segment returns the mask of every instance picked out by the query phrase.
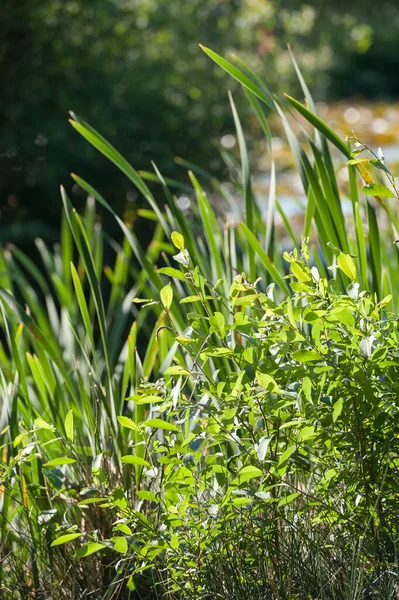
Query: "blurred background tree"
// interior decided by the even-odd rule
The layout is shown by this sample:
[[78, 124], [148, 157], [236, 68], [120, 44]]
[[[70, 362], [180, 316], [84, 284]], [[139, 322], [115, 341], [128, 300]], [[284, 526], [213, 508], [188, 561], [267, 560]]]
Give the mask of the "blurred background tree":
[[[0, 243], [12, 241], [24, 246], [40, 235], [49, 241], [57, 239], [60, 210], [59, 185], [64, 183], [78, 205], [85, 197], [70, 183], [69, 172], [76, 171], [98, 188], [120, 213], [127, 205], [134, 209], [140, 200], [116, 169], [94, 151], [67, 124], [67, 111], [71, 109], [84, 117], [127, 156], [135, 167], [148, 169], [152, 158], [165, 174], [177, 175], [173, 156], [179, 155], [217, 173], [223, 167], [213, 142], [233, 128], [226, 92], [233, 82], [198, 49], [198, 41], [225, 55], [234, 50], [258, 70], [272, 88], [291, 89], [292, 72], [285, 46], [290, 42], [318, 100], [354, 95], [397, 97], [399, 84], [397, 79], [399, 8], [397, 0], [375, 4], [357, 0], [327, 2], [320, 0], [131, 0], [3, 0], [0, 9], [0, 71], [3, 84], [0, 99], [2, 130], [0, 141]], [[240, 110], [245, 118], [246, 100], [237, 95]]]

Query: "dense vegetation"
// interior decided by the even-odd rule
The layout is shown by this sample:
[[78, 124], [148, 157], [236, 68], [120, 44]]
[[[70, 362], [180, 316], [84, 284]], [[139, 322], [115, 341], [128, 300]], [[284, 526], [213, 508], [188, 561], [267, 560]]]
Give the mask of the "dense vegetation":
[[[227, 188], [206, 172], [191, 165], [184, 194], [196, 201], [195, 221], [189, 223], [170, 190], [183, 184], [163, 178], [159, 170], [141, 175], [100, 134], [78, 116], [72, 115], [71, 126], [122, 171], [149, 204], [139, 215], [156, 223], [154, 237], [145, 249], [138, 240], [138, 226], [121, 220], [98, 190], [77, 175], [72, 178], [90, 196], [84, 212], [75, 211], [64, 188], [61, 242], [52, 249], [39, 239], [40, 268], [17, 247], [3, 249], [0, 268], [1, 344], [1, 398], [0, 526], [1, 530], [0, 587], [4, 598], [234, 598], [238, 599], [387, 598], [397, 592], [398, 426], [398, 313], [397, 189], [381, 151], [375, 154], [354, 137], [344, 142], [316, 115], [313, 100], [293, 60], [306, 103], [274, 95], [242, 61], [231, 63], [205, 47], [204, 52], [243, 86], [249, 105], [261, 123], [273, 166], [272, 143], [266, 115], [271, 110], [282, 122], [308, 200], [300, 233], [291, 224], [277, 200], [272, 177], [266, 218], [253, 191], [245, 139], [232, 94], [230, 103], [239, 143], [241, 168], [231, 159], [231, 188]], [[97, 205], [115, 220], [124, 235], [122, 245], [107, 237], [96, 214]], [[216, 212], [208, 199], [219, 195], [241, 223]], [[284, 253], [278, 242], [277, 213], [291, 241], [291, 251]], [[145, 179], [158, 183], [165, 196], [165, 206], [158, 205]], [[338, 184], [334, 170], [346, 164], [348, 184]], [[342, 200], [350, 199], [350, 215]]]

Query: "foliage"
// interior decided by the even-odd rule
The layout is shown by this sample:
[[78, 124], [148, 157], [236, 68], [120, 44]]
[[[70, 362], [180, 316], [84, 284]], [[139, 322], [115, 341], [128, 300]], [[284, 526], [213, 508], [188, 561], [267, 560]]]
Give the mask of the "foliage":
[[[191, 187], [163, 177], [159, 171], [139, 173], [97, 131], [75, 114], [71, 125], [120, 169], [148, 203], [138, 224], [122, 220], [100, 193], [78, 175], [72, 178], [90, 197], [83, 213], [75, 211], [64, 189], [61, 244], [52, 249], [38, 239], [41, 268], [17, 247], [5, 248], [0, 255], [1, 352], [1, 464], [0, 521], [2, 545], [0, 580], [5, 598], [50, 597], [144, 597], [155, 586], [161, 598], [171, 586], [178, 597], [183, 567], [191, 567], [184, 593], [225, 596], [226, 585], [233, 597], [301, 597], [304, 581], [312, 594], [327, 598], [363, 597], [368, 587], [385, 599], [395, 583], [396, 407], [397, 248], [397, 190], [381, 152], [374, 155], [356, 139], [344, 142], [315, 113], [313, 100], [294, 62], [308, 104], [275, 96], [243, 62], [230, 63], [206, 48], [205, 52], [241, 83], [263, 128], [268, 149], [272, 150], [263, 104], [281, 118], [308, 201], [302, 224], [302, 238], [312, 237], [301, 258], [298, 237], [271, 187], [267, 217], [253, 190], [245, 137], [232, 95], [230, 99], [242, 166], [230, 155], [232, 192], [207, 172], [187, 163]], [[95, 202], [114, 217], [124, 236], [122, 245], [108, 238], [96, 216]], [[277, 243], [277, 211], [291, 240], [290, 278]], [[170, 187], [196, 200], [198, 229], [187, 219]], [[137, 237], [145, 218], [155, 222], [154, 238], [145, 249]], [[347, 163], [350, 186], [339, 186], [334, 167]], [[147, 181], [159, 183], [167, 204], [160, 208]], [[209, 199], [216, 195], [224, 199], [229, 216], [215, 212]], [[292, 115], [303, 116], [310, 127], [299, 131]], [[344, 211], [344, 198], [351, 198], [352, 219]], [[383, 305], [391, 294], [392, 315]]]
[[[138, 423], [123, 415], [119, 418], [122, 455], [119, 466], [112, 449], [104, 452], [93, 461], [92, 475], [82, 480], [90, 487], [69, 498], [70, 505], [51, 547], [80, 542], [75, 554], [78, 559], [100, 551], [106, 556], [121, 555], [115, 566], [119, 577], [133, 592], [139, 574], [144, 574], [160, 588], [161, 597], [186, 598], [300, 598], [304, 587], [309, 597], [342, 598], [363, 598], [365, 593], [377, 593], [386, 598], [395, 585], [396, 525], [398, 487], [397, 466], [398, 410], [395, 402], [398, 392], [397, 318], [385, 310], [390, 298], [377, 303], [368, 292], [360, 291], [352, 258], [340, 253], [337, 264], [353, 278], [346, 295], [337, 291], [336, 279], [323, 279], [315, 267], [309, 268], [306, 245], [301, 259], [296, 252], [285, 256], [291, 267], [292, 295], [276, 303], [272, 285], [265, 294], [242, 274], [235, 277], [222, 311], [209, 312], [207, 282], [194, 266], [180, 269], [206, 315], [191, 313], [189, 328], [174, 335], [185, 357], [164, 371], [164, 379], [155, 385], [142, 384], [130, 400], [145, 408], [146, 418]], [[32, 433], [25, 432], [29, 442], [8, 466], [20, 480], [22, 469], [29, 473], [32, 462], [40, 456], [47, 478], [62, 464], [69, 474], [88, 468], [77, 447], [70, 448], [70, 457], [62, 455], [74, 439], [73, 419], [62, 432], [38, 418]], [[170, 320], [171, 329], [177, 329], [169, 313], [172, 303], [172, 289], [169, 284], [160, 291], [160, 305]], [[100, 540], [90, 527], [93, 511], [100, 511], [109, 528], [108, 538], [103, 524]], [[113, 481], [123, 464], [129, 482], [123, 486]], [[61, 456], [48, 462], [49, 445]], [[220, 292], [214, 288], [208, 292], [217, 299]], [[295, 558], [303, 556], [300, 568]]]

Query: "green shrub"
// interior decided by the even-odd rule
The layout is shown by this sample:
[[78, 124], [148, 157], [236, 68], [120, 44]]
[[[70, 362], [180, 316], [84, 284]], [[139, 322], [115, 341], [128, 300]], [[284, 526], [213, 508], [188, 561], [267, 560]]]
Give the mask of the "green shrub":
[[[169, 311], [173, 301], [173, 289], [169, 284], [162, 289], [159, 302], [185, 358], [166, 369], [163, 381], [140, 386], [132, 400], [146, 409], [146, 419], [139, 424], [124, 416], [119, 417], [125, 453], [120, 460], [136, 485], [113, 484], [114, 475], [120, 468], [111, 450], [98, 457], [88, 495], [70, 499], [74, 511], [81, 510], [81, 518], [61, 526], [54, 546], [79, 537], [78, 558], [100, 551], [106, 556], [122, 555], [115, 567], [132, 591], [142, 573], [159, 588], [160, 597], [187, 598], [303, 598], [303, 592], [310, 598], [363, 598], [365, 593], [387, 597], [397, 579], [396, 571], [398, 490], [398, 381], [397, 318], [386, 310], [390, 297], [378, 302], [368, 292], [360, 290], [352, 257], [340, 253], [336, 266], [351, 280], [346, 293], [340, 293], [336, 279], [326, 280], [315, 267], [310, 268], [306, 244], [301, 257], [295, 252], [284, 256], [291, 266], [290, 287], [294, 294], [277, 303], [272, 285], [264, 292], [242, 274], [236, 276], [227, 296], [208, 282], [194, 265], [180, 269], [191, 293], [180, 301], [194, 304], [186, 331], [178, 331]], [[44, 455], [50, 439], [59, 444], [58, 434], [46, 423], [36, 420], [34, 449]], [[110, 525], [107, 539], [103, 522], [100, 540], [91, 528], [93, 509]], [[25, 448], [15, 460], [28, 466], [32, 455]], [[47, 463], [47, 468], [76, 461], [66, 457]], [[181, 235], [172, 236], [182, 255], [186, 253]], [[213, 297], [225, 306], [222, 312], [212, 310]], [[72, 421], [66, 424], [67, 439], [73, 437]]]
[[[315, 140], [295, 136], [282, 100], [276, 99], [239, 60], [236, 68], [208, 49], [207, 53], [242, 83], [271, 143], [261, 104], [271, 104], [284, 125], [308, 200], [303, 222], [303, 239], [312, 236], [312, 244], [301, 247], [272, 187], [266, 221], [253, 191], [245, 140], [234, 102], [230, 96], [243, 165], [239, 177], [234, 167], [232, 181], [241, 195], [244, 212], [211, 175], [192, 167], [190, 194], [197, 201], [198, 235], [185, 217], [168, 187], [182, 184], [164, 179], [158, 170], [140, 175], [100, 134], [74, 114], [73, 127], [120, 168], [149, 204], [141, 216], [157, 222], [153, 239], [146, 249], [139, 244], [136, 228], [120, 219], [99, 192], [77, 175], [73, 178], [90, 196], [85, 213], [76, 213], [63, 189], [62, 245], [51, 249], [39, 240], [42, 270], [17, 248], [7, 248], [0, 254], [1, 362], [1, 534], [0, 585], [5, 598], [132, 597], [231, 598], [345, 598], [388, 597], [396, 584], [397, 405], [397, 315], [398, 252], [396, 247], [397, 197], [395, 182], [382, 157], [357, 144], [353, 150], [306, 106], [291, 98], [289, 102], [313, 127]], [[123, 246], [107, 239], [96, 216], [94, 199], [115, 217], [124, 234]], [[205, 190], [223, 195], [244, 221], [237, 227], [213, 209]], [[331, 143], [349, 168], [349, 188], [339, 187], [330, 151]], [[294, 248], [285, 258], [278, 244], [274, 213], [278, 209]], [[159, 208], [144, 179], [157, 180], [165, 191], [166, 206]], [[343, 200], [348, 193], [353, 211], [352, 222], [344, 215]], [[313, 101], [299, 73], [310, 108]], [[360, 177], [368, 200], [359, 192]], [[393, 314], [386, 310], [389, 294]]]

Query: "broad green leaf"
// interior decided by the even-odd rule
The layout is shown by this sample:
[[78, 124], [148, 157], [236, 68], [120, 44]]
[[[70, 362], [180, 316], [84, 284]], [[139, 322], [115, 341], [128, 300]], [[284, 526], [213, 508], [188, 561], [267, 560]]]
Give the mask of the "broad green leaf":
[[161, 289], [160, 294], [161, 301], [166, 311], [170, 311], [169, 310], [172, 304], [173, 298], [173, 290], [171, 285], [170, 283], [165, 286], [165, 287]]
[[232, 483], [232, 485], [240, 485], [255, 478], [259, 477], [263, 474], [262, 470], [255, 466], [250, 465], [242, 468], [237, 476]]
[[138, 397], [135, 401], [137, 405], [141, 405], [164, 402], [165, 398], [158, 396], [153, 395], [149, 395], [149, 396]]
[[171, 239], [175, 247], [182, 251], [185, 249], [185, 243], [184, 238], [182, 234], [176, 231], [173, 231], [171, 235]]
[[211, 300], [214, 298], [211, 296], [204, 296], [202, 299], [200, 296], [194, 295], [192, 296], [187, 296], [181, 300], [180, 299], [180, 304], [192, 303], [197, 302], [203, 300]]
[[156, 501], [156, 495], [152, 492], [146, 490], [142, 490], [142, 491], [137, 492], [137, 496], [141, 499], [153, 502]]
[[293, 358], [298, 361], [304, 363], [317, 361], [321, 360], [321, 358], [318, 352], [310, 350], [298, 350], [293, 353]]
[[312, 438], [316, 436], [317, 434], [314, 427], [312, 426], [307, 426], [303, 428], [298, 432], [298, 439], [305, 441]]
[[63, 535], [56, 539], [51, 543], [51, 547], [58, 546], [67, 543], [80, 537], [84, 534], [80, 533], [70, 533], [72, 534], [67, 534]]
[[292, 261], [290, 267], [291, 265], [291, 271], [298, 281], [302, 282], [307, 283], [312, 281], [312, 277], [310, 271], [311, 270], [304, 265], [304, 264], [297, 261]]
[[80, 506], [90, 505], [91, 504], [104, 503], [108, 502], [108, 498], [104, 497], [97, 497], [93, 498], [88, 498], [85, 500], [80, 501], [77, 505]]
[[372, 196], [379, 196], [383, 198], [394, 198], [395, 196], [391, 190], [385, 186], [380, 184], [370, 183], [362, 187], [365, 194]]
[[228, 348], [212, 348], [208, 350], [207, 350], [202, 353], [201, 352], [201, 357], [214, 357], [229, 356], [233, 354], [232, 350]]
[[117, 419], [120, 424], [121, 425], [126, 428], [128, 428], [136, 432], [140, 432], [140, 427], [131, 419], [125, 416], [118, 416]]
[[124, 554], [126, 554], [128, 550], [128, 544], [126, 538], [122, 536], [117, 536], [110, 539], [114, 542], [114, 550], [119, 553]]
[[163, 267], [158, 270], [158, 273], [166, 275], [181, 280], [186, 280], [185, 276], [182, 272], [177, 269], [170, 267]]
[[180, 430], [177, 426], [171, 423], [166, 422], [161, 419], [150, 419], [148, 420], [143, 422], [142, 425], [148, 427], [149, 427], [166, 430], [170, 431], [179, 432]]
[[95, 553], [107, 547], [103, 544], [98, 542], [89, 542], [80, 547], [76, 552], [75, 555], [76, 558], [83, 558]]
[[55, 431], [55, 427], [52, 425], [46, 422], [44, 419], [40, 418], [37, 418], [34, 420], [34, 424], [35, 428], [42, 429], [50, 430], [51, 431]]
[[225, 333], [225, 319], [222, 313], [218, 312], [215, 312], [210, 318], [209, 320], [211, 325], [217, 333], [223, 337], [224, 337]]
[[295, 445], [291, 445], [291, 446], [287, 448], [281, 456], [278, 465], [279, 467], [285, 463], [291, 456], [295, 451], [296, 450], [296, 446]]
[[174, 365], [164, 370], [164, 375], [180, 375], [189, 376], [190, 372], [180, 366], [176, 365]]
[[333, 422], [336, 422], [338, 418], [341, 414], [343, 409], [343, 399], [341, 398], [334, 403], [333, 414]]
[[350, 255], [344, 254], [339, 254], [337, 261], [339, 267], [352, 281], [356, 281], [357, 275], [356, 267], [355, 263], [353, 259]]
[[122, 456], [120, 460], [124, 464], [128, 464], [141, 466], [150, 467], [150, 463], [146, 460], [138, 456], [132, 455], [124, 455], [126, 456]]
[[238, 498], [234, 498], [231, 502], [232, 505], [237, 507], [242, 506], [244, 506], [254, 501], [252, 500], [254, 499], [247, 497], [240, 497]]
[[266, 390], [270, 392], [279, 392], [279, 388], [275, 380], [271, 375], [257, 371], [256, 373], [256, 377], [260, 385]]

